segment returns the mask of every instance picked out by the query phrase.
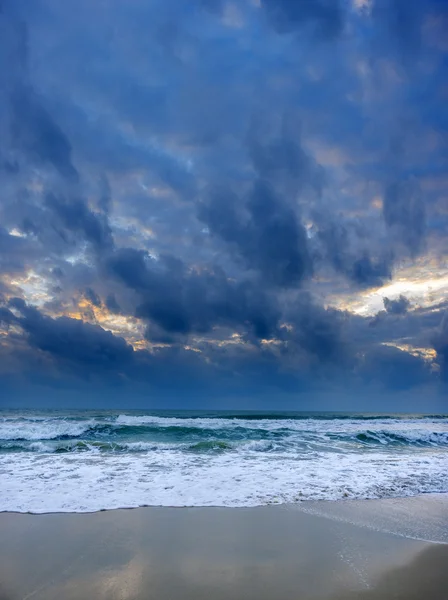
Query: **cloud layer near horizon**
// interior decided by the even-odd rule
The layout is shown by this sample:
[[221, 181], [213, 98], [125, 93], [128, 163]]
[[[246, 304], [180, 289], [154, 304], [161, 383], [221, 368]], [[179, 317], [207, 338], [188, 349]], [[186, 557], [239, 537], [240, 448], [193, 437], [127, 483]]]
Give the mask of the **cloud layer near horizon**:
[[414, 398], [407, 407], [442, 406], [448, 374], [448, 241], [447, 2], [408, 3], [400, 0], [342, 1], [243, 0], [92, 1], [1, 0], [0, 9], [0, 375], [6, 406], [18, 398], [26, 402], [88, 392], [89, 401], [162, 404], [167, 397], [186, 407], [201, 403], [255, 406], [262, 394], [299, 408], [314, 397], [365, 394], [372, 411], [379, 405], [375, 398]]

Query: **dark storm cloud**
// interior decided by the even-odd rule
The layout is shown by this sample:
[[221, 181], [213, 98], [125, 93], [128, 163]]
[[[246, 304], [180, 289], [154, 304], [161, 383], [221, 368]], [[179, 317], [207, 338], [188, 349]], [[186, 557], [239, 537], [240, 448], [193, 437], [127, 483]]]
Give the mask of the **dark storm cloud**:
[[323, 171], [301, 146], [300, 127], [286, 114], [280, 118], [280, 124], [272, 124], [269, 117], [262, 114], [253, 119], [246, 141], [248, 156], [254, 172], [252, 181], [243, 194], [236, 192], [237, 186], [212, 187], [207, 190], [198, 210], [199, 219], [206, 224], [211, 234], [220, 238], [228, 244], [228, 248], [250, 269], [260, 273], [265, 286], [293, 287], [312, 274], [313, 263], [307, 240], [307, 235], [300, 218], [299, 201], [321, 194], [324, 177]]
[[[321, 289], [333, 295], [378, 287], [391, 280], [403, 261], [431, 250], [437, 259], [444, 248], [446, 189], [431, 190], [432, 180], [446, 172], [445, 119], [446, 52], [439, 22], [446, 8], [442, 2], [414, 3], [376, 0], [364, 11], [337, 0], [264, 0], [260, 3], [199, 0], [78, 2], [3, 0], [0, 16], [0, 265], [2, 299], [23, 293], [24, 298], [0, 309], [11, 345], [11, 363], [2, 344], [5, 368], [32, 365], [32, 378], [49, 376], [54, 385], [98, 371], [106, 388], [120, 369], [144, 391], [151, 386], [213, 390], [219, 385], [237, 394], [264, 388], [299, 392], [317, 385], [364, 385], [397, 391], [424, 385], [434, 379], [421, 359], [385, 345], [404, 343], [436, 348], [440, 367], [445, 374], [444, 332], [433, 313], [409, 306], [407, 299], [385, 300], [385, 310], [372, 328], [370, 319], [331, 309]], [[87, 320], [95, 320], [94, 310], [76, 308], [83, 297], [94, 307], [139, 324], [152, 351], [134, 351], [125, 341], [95, 325], [65, 317], [51, 318], [73, 307]], [[43, 308], [31, 306], [36, 296]]]
[[410, 344], [418, 348], [433, 348], [435, 334], [440, 330], [442, 316], [448, 308], [446, 301], [439, 304], [427, 307], [409, 306], [405, 313], [400, 314], [388, 313], [384, 309], [371, 319], [356, 319], [356, 329], [350, 332], [351, 335], [356, 336], [357, 342], [360, 346], [366, 347], [370, 344], [376, 344], [384, 342], [395, 344]]
[[77, 172], [72, 163], [71, 155], [72, 151], [70, 143], [62, 131], [42, 105], [34, 90], [26, 84], [16, 85], [11, 94], [10, 100], [12, 108], [11, 139], [13, 140], [13, 149], [26, 153], [31, 161], [37, 164], [50, 164], [63, 176], [73, 180], [77, 179]]
[[384, 307], [387, 313], [395, 315], [402, 315], [406, 313], [409, 309], [410, 303], [409, 299], [402, 295], [400, 295], [398, 299], [394, 300], [390, 299], [386, 297], [383, 299]]
[[296, 351], [303, 352], [323, 364], [329, 363], [347, 365], [352, 359], [354, 348], [350, 346], [344, 332], [346, 317], [344, 312], [331, 309], [326, 309], [315, 303], [311, 297], [305, 293], [298, 297], [288, 308], [285, 315], [294, 328], [290, 331], [283, 330], [280, 336], [287, 342], [286, 352], [294, 346]]
[[[222, 394], [259, 393], [264, 390], [294, 394], [322, 390], [330, 390], [342, 385], [347, 392], [362, 382], [379, 390], [405, 390], [431, 382], [431, 373], [423, 360], [396, 349], [383, 346], [371, 346], [366, 353], [359, 353], [360, 348], [344, 339], [342, 331], [349, 316], [335, 311], [326, 311], [303, 297], [301, 304], [294, 307], [295, 320], [293, 333], [284, 335], [280, 346], [264, 346], [241, 344], [220, 346], [204, 340], [195, 353], [186, 349], [173, 338], [170, 345], [151, 351], [134, 351], [124, 340], [97, 326], [66, 317], [52, 318], [29, 306], [20, 299], [14, 299], [0, 309], [0, 325], [22, 330], [23, 340], [15, 332], [12, 339], [12, 354], [4, 354], [4, 346], [0, 348], [3, 359], [1, 372], [13, 373], [19, 361], [23, 369], [23, 384], [30, 385], [38, 383], [48, 389], [83, 389], [84, 381], [91, 381], [92, 390], [104, 390], [113, 385], [124, 386], [137, 397], [145, 391], [196, 393], [215, 393], [218, 385]], [[1, 374], [2, 380], [14, 389], [13, 381]]]
[[369, 235], [358, 226], [348, 227], [341, 222], [333, 222], [323, 225], [318, 231], [318, 238], [322, 245], [324, 253], [324, 258], [335, 270], [343, 275], [360, 287], [379, 287], [392, 277], [393, 253], [389, 250], [380, 248], [376, 249], [376, 256], [371, 256], [369, 248], [365, 246], [365, 239], [369, 240]]
[[408, 181], [390, 184], [387, 188], [384, 195], [383, 212], [384, 219], [387, 225], [391, 230], [408, 248], [413, 255], [417, 254], [422, 248], [426, 229], [425, 218], [425, 207], [420, 190], [415, 182]]
[[[278, 337], [281, 341], [283, 354], [308, 356], [318, 364], [345, 362], [350, 352], [343, 337], [344, 314], [333, 310], [326, 310], [313, 302], [306, 292], [283, 307], [283, 314], [275, 294], [271, 293], [267, 281], [255, 282], [248, 281], [235, 282], [228, 279], [222, 270], [209, 268], [203, 270], [189, 269], [179, 260], [172, 257], [162, 256], [156, 260], [143, 253], [130, 249], [120, 249], [109, 259], [107, 267], [111, 273], [138, 294], [140, 300], [134, 316], [150, 321], [145, 337], [155, 343], [176, 343], [176, 337], [208, 333], [218, 326], [231, 328], [244, 335], [248, 332], [247, 342], [258, 344], [257, 340]], [[290, 324], [287, 328], [281, 324], [282, 317]]]
[[312, 262], [308, 249], [305, 231], [293, 209], [281, 199], [267, 182], [258, 179], [254, 184], [245, 202], [230, 190], [219, 190], [212, 192], [199, 209], [199, 217], [208, 227], [211, 233], [217, 235], [234, 247], [249, 268], [260, 272], [267, 285], [287, 287], [296, 285], [312, 271]]
[[377, 346], [369, 350], [364, 357], [359, 367], [359, 373], [367, 383], [380, 383], [384, 388], [397, 391], [410, 389], [415, 386], [423, 385], [431, 381], [432, 377], [428, 365], [420, 358], [393, 347], [385, 346]]
[[99, 214], [94, 213], [87, 205], [84, 199], [71, 196], [65, 197], [52, 194], [48, 194], [45, 200], [45, 206], [56, 219], [58, 223], [62, 227], [62, 231], [66, 230], [81, 235], [81, 239], [89, 242], [97, 249], [101, 251], [111, 248], [113, 244], [112, 233], [106, 218]]
[[162, 256], [156, 261], [143, 252], [128, 248], [117, 250], [108, 261], [107, 267], [109, 272], [138, 294], [139, 300], [135, 313], [138, 318], [149, 319], [169, 334], [187, 335], [191, 333], [204, 333], [210, 331], [215, 325], [224, 325], [232, 327], [248, 327], [257, 338], [268, 338], [273, 335], [280, 315], [275, 301], [268, 297], [262, 288], [253, 287], [249, 282], [231, 282], [221, 269], [189, 269], [181, 260], [168, 256]]
[[70, 142], [46, 109], [30, 81], [29, 74], [28, 30], [26, 24], [17, 13], [12, 2], [5, 0], [1, 15], [0, 29], [2, 40], [0, 48], [2, 71], [2, 109], [10, 119], [4, 126], [3, 135], [12, 144], [10, 149], [18, 158], [25, 154], [33, 162], [40, 164], [50, 164], [64, 176], [76, 179], [77, 173], [72, 163], [71, 156], [72, 151]]
[[[371, 320], [369, 323], [369, 327], [377, 327], [384, 325], [391, 327], [391, 322], [388, 316], [395, 318], [395, 322], [393, 324], [393, 331], [396, 339], [400, 339], [400, 332], [396, 320], [397, 317], [402, 317], [407, 314], [411, 304], [410, 300], [401, 294], [397, 299], [394, 300], [387, 297], [383, 297], [384, 310], [379, 311]], [[409, 334], [409, 322], [406, 322], [404, 330], [408, 329]], [[404, 333], [401, 333], [401, 337], [405, 337]]]
[[106, 298], [105, 304], [108, 310], [114, 314], [119, 314], [121, 311], [120, 307], [118, 303], [114, 294], [109, 294]]
[[378, 260], [372, 259], [365, 251], [362, 256], [355, 260], [349, 272], [352, 279], [358, 284], [368, 286], [381, 286], [384, 282], [386, 280], [391, 278], [390, 262], [389, 258], [381, 258]]
[[87, 287], [84, 293], [87, 300], [97, 307], [101, 306], [102, 303], [100, 298], [96, 292], [90, 287]]
[[[72, 162], [72, 149], [70, 141], [46, 108], [31, 82], [29, 70], [28, 30], [25, 22], [18, 15], [11, 4], [6, 2], [0, 24], [6, 35], [0, 48], [3, 60], [10, 59], [5, 68], [8, 74], [3, 86], [1, 98], [6, 119], [1, 149], [6, 155], [11, 154], [19, 161], [16, 182], [10, 198], [3, 198], [5, 220], [14, 219], [19, 228], [39, 241], [42, 248], [41, 253], [59, 251], [64, 244], [69, 246], [76, 241], [76, 235], [91, 243], [97, 250], [111, 245], [111, 233], [106, 219], [94, 213], [81, 196], [78, 173]], [[34, 170], [53, 168], [63, 181], [55, 180], [51, 177], [42, 179], [43, 193], [34, 200], [26, 190]], [[21, 181], [21, 169], [24, 173]]]
[[[248, 151], [254, 168], [262, 180], [269, 181], [291, 196], [308, 186], [317, 192], [321, 192], [324, 179], [324, 171], [305, 150], [301, 144], [301, 127], [296, 118], [286, 113], [282, 116], [279, 125], [271, 124], [272, 115], [263, 113], [252, 121], [247, 141]], [[291, 197], [287, 199], [292, 202], [295, 197]]]
[[[31, 347], [49, 353], [57, 358], [75, 363], [81, 368], [86, 366], [90, 369], [106, 369], [124, 366], [132, 359], [133, 350], [124, 340], [97, 326], [67, 317], [61, 317], [54, 319], [41, 314], [36, 308], [29, 306], [20, 298], [12, 298], [8, 304], [9, 308], [3, 308], [2, 319], [9, 325], [14, 324], [22, 328]], [[19, 313], [14, 315], [13, 310]]]

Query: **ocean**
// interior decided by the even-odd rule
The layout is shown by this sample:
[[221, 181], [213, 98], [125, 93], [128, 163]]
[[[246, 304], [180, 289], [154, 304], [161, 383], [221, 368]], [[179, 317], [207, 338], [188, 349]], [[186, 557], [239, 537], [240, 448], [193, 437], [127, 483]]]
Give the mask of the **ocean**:
[[4, 411], [0, 412], [0, 511], [36, 512], [87, 512], [105, 509], [144, 506], [251, 506], [319, 500], [359, 499], [409, 496], [434, 492], [448, 492], [448, 415], [428, 415], [278, 412], [134, 411]]

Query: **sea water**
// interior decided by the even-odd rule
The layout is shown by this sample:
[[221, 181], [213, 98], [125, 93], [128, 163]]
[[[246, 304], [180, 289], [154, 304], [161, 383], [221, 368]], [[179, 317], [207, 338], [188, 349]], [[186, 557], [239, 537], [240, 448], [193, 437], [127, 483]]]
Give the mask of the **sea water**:
[[327, 499], [402, 497], [431, 492], [448, 492], [448, 415], [358, 414], [283, 412], [279, 413], [180, 411], [0, 411], [0, 511], [41, 512], [68, 511], [85, 512], [103, 509], [148, 505], [169, 506], [251, 506], [278, 503], [294, 503], [308, 500]]

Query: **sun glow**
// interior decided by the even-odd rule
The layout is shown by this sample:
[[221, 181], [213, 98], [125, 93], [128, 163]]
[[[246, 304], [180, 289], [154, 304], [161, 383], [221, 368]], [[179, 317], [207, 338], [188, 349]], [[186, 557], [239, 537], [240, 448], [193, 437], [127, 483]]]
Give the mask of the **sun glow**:
[[384, 309], [384, 298], [396, 299], [401, 295], [406, 296], [411, 302], [411, 306], [437, 310], [437, 305], [448, 300], [448, 270], [429, 261], [422, 264], [403, 269], [395, 274], [394, 281], [386, 284], [379, 288], [363, 291], [331, 296], [327, 297], [327, 305], [346, 310], [364, 317], [373, 316]]

